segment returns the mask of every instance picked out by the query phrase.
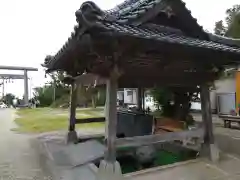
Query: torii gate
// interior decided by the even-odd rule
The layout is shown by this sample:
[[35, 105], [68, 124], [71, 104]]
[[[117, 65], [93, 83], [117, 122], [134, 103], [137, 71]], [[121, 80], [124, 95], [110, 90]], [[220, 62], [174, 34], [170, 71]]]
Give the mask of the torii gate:
[[[25, 105], [27, 105], [29, 100], [28, 99], [29, 95], [28, 88], [28, 77], [27, 72], [30, 71], [38, 71], [38, 69], [37, 68], [27, 67], [8, 66], [0, 66], [0, 69], [3, 70], [20, 70], [24, 72], [24, 74], [19, 74], [21, 75], [15, 74], [0, 74], [0, 79], [24, 79], [24, 101]], [[4, 81], [3, 83], [3, 89], [4, 87]]]

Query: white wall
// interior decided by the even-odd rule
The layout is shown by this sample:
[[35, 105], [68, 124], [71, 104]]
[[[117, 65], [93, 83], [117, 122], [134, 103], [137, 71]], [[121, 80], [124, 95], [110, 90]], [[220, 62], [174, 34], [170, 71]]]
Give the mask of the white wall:
[[117, 99], [120, 100], [124, 100], [124, 91], [118, 91], [117, 94]]
[[215, 83], [216, 89], [216, 93], [235, 93], [236, 91], [236, 85], [235, 78], [227, 78], [229, 79], [217, 80]]
[[[137, 89], [132, 89], [124, 88], [124, 103], [129, 104], [137, 104]], [[132, 92], [131, 93], [131, 95], [129, 95], [128, 91]]]
[[210, 93], [211, 109], [214, 110], [216, 110], [217, 107], [216, 102], [216, 91], [214, 90], [213, 89]]
[[228, 79], [224, 79], [215, 81], [215, 84], [216, 90], [213, 90], [210, 94], [211, 103], [211, 107], [212, 109], [216, 109], [217, 108], [216, 99], [216, 94], [219, 93], [235, 93], [236, 91], [236, 85], [235, 78], [226, 78]]
[[133, 104], [137, 104], [136, 105], [138, 104], [137, 99], [138, 95], [137, 94], [137, 89], [135, 90], [133, 90]]

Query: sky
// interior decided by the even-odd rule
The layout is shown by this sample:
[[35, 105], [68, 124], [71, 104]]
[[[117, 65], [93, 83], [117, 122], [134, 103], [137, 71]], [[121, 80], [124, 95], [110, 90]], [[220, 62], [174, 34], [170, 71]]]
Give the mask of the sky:
[[[29, 72], [29, 81], [30, 95], [33, 91], [32, 88], [43, 85], [46, 81], [44, 71], [40, 64], [44, 62], [45, 55], [53, 55], [62, 47], [73, 30], [74, 25], [76, 25], [75, 12], [81, 5], [85, 1], [79, 0], [0, 0], [0, 65], [19, 66], [35, 67], [40, 69], [38, 72]], [[191, 11], [193, 16], [197, 19], [199, 24], [206, 30], [212, 32], [216, 21], [220, 20], [225, 18], [225, 10], [235, 4], [239, 3], [239, 0], [183, 0], [186, 4], [187, 8]], [[10, 82], [6, 83], [5, 89], [5, 93], [12, 93], [20, 97], [22, 97], [24, 90], [23, 80], [15, 80]], [[102, 9], [109, 9], [124, 1], [122, 0], [92, 0]], [[0, 74], [7, 73], [22, 74], [22, 71], [8, 71], [0, 70]], [[0, 87], [0, 94], [2, 90]]]

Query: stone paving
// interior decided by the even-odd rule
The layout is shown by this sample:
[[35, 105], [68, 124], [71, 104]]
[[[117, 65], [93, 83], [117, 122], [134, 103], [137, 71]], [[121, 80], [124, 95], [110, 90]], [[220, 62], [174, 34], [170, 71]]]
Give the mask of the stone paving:
[[[62, 142], [66, 132], [56, 132], [46, 133], [39, 136], [17, 134], [10, 130], [15, 127], [14, 120], [15, 111], [10, 109], [0, 109], [0, 120], [1, 124], [0, 129], [0, 180], [48, 180], [53, 179], [49, 167], [46, 166], [46, 159], [42, 158], [40, 150], [36, 141], [36, 139], [44, 139], [48, 141], [51, 140]], [[126, 177], [126, 179], [136, 180], [149, 179], [167, 179], [188, 180], [192, 179], [201, 180], [209, 179], [222, 180], [224, 179], [229, 180], [240, 180], [240, 174], [238, 171], [240, 164], [240, 131], [230, 129], [222, 128], [222, 121], [217, 116], [213, 116], [214, 129], [216, 142], [227, 154], [224, 155], [222, 161], [218, 164], [212, 164], [206, 160], [202, 160], [189, 164], [165, 169], [157, 172], [147, 173], [141, 176]], [[104, 129], [87, 129], [81, 130], [80, 128], [79, 135], [85, 135], [95, 133], [100, 134], [104, 133]], [[201, 123], [201, 116], [198, 114], [194, 114], [195, 119]], [[79, 175], [72, 179], [79, 179]], [[70, 176], [68, 175], [68, 180]]]
[[240, 174], [239, 170], [240, 162], [240, 158], [237, 156], [230, 155], [228, 154], [224, 154], [219, 162], [215, 164], [208, 161], [208, 160], [204, 159], [190, 162], [190, 163], [181, 164], [177, 166], [161, 169], [156, 169], [149, 172], [140, 173], [132, 176], [128, 176], [127, 179], [130, 180], [154, 180], [158, 179], [165, 180], [240, 180]]
[[0, 180], [52, 180], [51, 176], [49, 172], [41, 166], [43, 164], [35, 148], [33, 148], [32, 140], [33, 136], [28, 135], [17, 134], [10, 130], [15, 127], [14, 121], [14, 117], [15, 111], [10, 109], [0, 109], [0, 145]]

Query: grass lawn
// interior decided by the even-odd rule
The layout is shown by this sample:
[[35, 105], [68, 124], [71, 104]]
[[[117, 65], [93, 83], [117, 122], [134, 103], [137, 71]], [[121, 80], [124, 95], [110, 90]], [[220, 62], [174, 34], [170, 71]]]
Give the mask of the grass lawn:
[[[69, 114], [68, 110], [59, 109], [43, 108], [38, 108], [34, 109], [19, 109], [17, 112], [17, 116], [15, 120], [15, 121], [19, 128], [13, 129], [18, 132], [29, 133], [39, 133], [52, 131], [59, 130], [65, 130], [68, 128], [68, 124]], [[93, 109], [90, 108], [86, 109], [77, 109], [77, 118], [80, 119], [94, 117], [102, 117], [103, 115], [103, 108], [99, 108]], [[88, 124], [83, 124], [77, 125], [77, 128], [99, 128], [104, 126], [104, 123], [90, 123]]]

